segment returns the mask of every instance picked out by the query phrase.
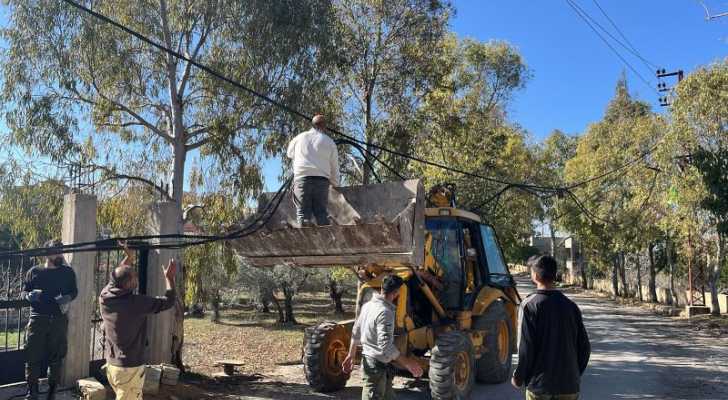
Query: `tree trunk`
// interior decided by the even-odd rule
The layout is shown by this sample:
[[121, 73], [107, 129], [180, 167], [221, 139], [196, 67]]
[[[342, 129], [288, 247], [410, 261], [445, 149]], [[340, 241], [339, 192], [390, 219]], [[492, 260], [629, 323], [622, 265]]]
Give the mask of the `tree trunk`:
[[644, 301], [643, 299], [642, 284], [642, 275], [640, 258], [640, 254], [638, 252], [635, 257], [635, 265], [637, 273], [637, 288], [638, 298], [640, 302]]
[[261, 304], [261, 312], [264, 313], [270, 313], [269, 305], [267, 301], [262, 301]]
[[625, 267], [626, 261], [624, 252], [620, 252], [618, 256], [620, 261], [618, 262], [619, 268], [619, 274], [623, 289], [622, 297], [629, 297], [629, 287], [627, 283]]
[[672, 255], [672, 244], [668, 233], [666, 236], [666, 254], [669, 271], [669, 289], [668, 304], [677, 306], [679, 302], [678, 301], [675, 290], [674, 278], [675, 272], [674, 263]]
[[278, 323], [282, 324], [285, 323], [285, 318], [284, 314], [283, 309], [280, 304], [280, 302], [275, 295], [271, 298], [277, 310], [278, 316]]
[[582, 251], [583, 250], [580, 241], [578, 245], [579, 246], [579, 250], [575, 257], [578, 261], [580, 271], [582, 280], [581, 287], [584, 289], [588, 289], [589, 285], [588, 280], [587, 268], [587, 264]]
[[[369, 84], [366, 89], [365, 98], [366, 107], [365, 112], [365, 141], [369, 143], [372, 142], [372, 94], [372, 88]], [[371, 166], [373, 159], [370, 154], [374, 150], [368, 143], [365, 147], [366, 151], [363, 167], [363, 184], [365, 185], [370, 183], [372, 172]]]
[[214, 323], [218, 323], [220, 318], [220, 300], [219, 295], [220, 294], [217, 293], [213, 294], [213, 295], [211, 303], [213, 312], [211, 317], [211, 321]]
[[[168, 121], [172, 127], [171, 138], [166, 138], [171, 144], [173, 155], [173, 167], [171, 172], [172, 184], [172, 197], [177, 209], [177, 229], [175, 233], [183, 234], [183, 217], [182, 204], [184, 192], [184, 180], [186, 156], [186, 133], [184, 127], [184, 108], [177, 90], [177, 70], [178, 60], [169, 53], [166, 60], [167, 87], [170, 101], [171, 121]], [[177, 303], [173, 328], [172, 364], [184, 372], [184, 364], [182, 358], [182, 350], [184, 343], [184, 308], [186, 273], [183, 261], [180, 256], [181, 252], [178, 256]], [[168, 18], [168, 12], [166, 0], [159, 0], [160, 12], [160, 22], [164, 42], [168, 47], [173, 48]]]
[[297, 323], [294, 316], [293, 305], [293, 299], [294, 295], [292, 290], [288, 289], [284, 289], [284, 297], [285, 315], [285, 319], [284, 323], [294, 325]]
[[715, 257], [710, 275], [709, 281], [711, 294], [711, 314], [715, 316], [720, 316], [720, 306], [718, 298], [718, 286], [722, 267], [725, 262], [725, 236], [718, 233], [717, 252], [716, 257]]
[[613, 262], [612, 269], [612, 289], [613, 295], [615, 299], [619, 296], [618, 276], [619, 264], [619, 258], [618, 254], [614, 254], [612, 262]]
[[339, 314], [343, 314], [344, 312], [343, 308], [342, 297], [345, 292], [344, 289], [340, 291], [336, 282], [334, 279], [329, 279], [329, 294], [333, 305], [335, 309], [335, 313]]
[[[550, 254], [554, 259], [556, 261], [557, 267], [557, 277], [560, 275], [559, 272], [561, 268], [559, 260], [557, 256], [557, 252], [556, 233], [555, 233], [553, 224], [549, 224], [550, 238]], [[560, 280], [563, 280], [563, 276], [562, 279]]]
[[650, 243], [648, 246], [649, 264], [649, 290], [650, 302], [657, 303], [658, 299], [656, 291], [656, 270], [654, 256], [654, 243]]

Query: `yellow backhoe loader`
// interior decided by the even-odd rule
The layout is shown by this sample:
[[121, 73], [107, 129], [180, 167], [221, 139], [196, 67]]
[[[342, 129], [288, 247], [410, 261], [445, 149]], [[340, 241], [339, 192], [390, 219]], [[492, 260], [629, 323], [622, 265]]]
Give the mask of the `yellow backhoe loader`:
[[[475, 382], [498, 383], [509, 380], [512, 356], [516, 349], [516, 318], [520, 298], [506, 264], [494, 230], [473, 213], [456, 208], [447, 188], [426, 196], [420, 180], [409, 181], [331, 189], [329, 209], [334, 225], [295, 229], [295, 210], [291, 199], [284, 199], [274, 214], [260, 231], [234, 242], [237, 252], [250, 264], [261, 267], [289, 264], [301, 267], [348, 266], [355, 270], [361, 281], [357, 297], [357, 310], [379, 290], [386, 274], [397, 274], [405, 280], [396, 305], [395, 342], [401, 353], [417, 359], [425, 370], [432, 399], [467, 399]], [[337, 322], [325, 322], [306, 330], [303, 345], [303, 366], [308, 383], [317, 391], [330, 392], [343, 388], [350, 377], [342, 372], [341, 365], [347, 353], [354, 320]], [[397, 369], [398, 373], [407, 377], [407, 370]]]

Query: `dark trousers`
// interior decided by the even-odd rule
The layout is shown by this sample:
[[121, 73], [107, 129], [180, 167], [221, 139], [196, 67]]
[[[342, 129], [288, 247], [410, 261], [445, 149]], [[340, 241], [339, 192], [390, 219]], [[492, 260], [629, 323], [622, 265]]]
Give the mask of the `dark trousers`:
[[294, 201], [297, 211], [297, 218], [299, 225], [303, 225], [313, 222], [314, 217], [318, 225], [329, 225], [329, 221], [327, 208], [328, 204], [328, 196], [330, 183], [328, 179], [324, 177], [310, 176], [299, 177], [294, 180], [293, 187]]
[[362, 358], [363, 385], [362, 392], [362, 400], [391, 400], [395, 399], [395, 395], [393, 387], [393, 379], [394, 375], [388, 365], [368, 356], [364, 355]]
[[39, 316], [31, 316], [27, 328], [27, 340], [25, 344], [26, 362], [26, 379], [29, 386], [36, 386], [42, 371], [41, 369], [46, 359], [49, 367], [48, 382], [49, 386], [55, 387], [59, 380], [62, 363], [67, 353], [67, 334], [68, 320], [65, 315], [51, 316], [41, 315]]

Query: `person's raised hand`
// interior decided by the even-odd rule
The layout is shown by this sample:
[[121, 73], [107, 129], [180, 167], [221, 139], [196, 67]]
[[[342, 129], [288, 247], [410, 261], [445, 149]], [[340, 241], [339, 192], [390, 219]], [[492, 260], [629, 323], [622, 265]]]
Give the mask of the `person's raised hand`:
[[166, 279], [170, 281], [170, 282], [174, 282], [177, 270], [177, 266], [176, 262], [172, 257], [169, 261], [167, 267], [163, 266], [163, 271]]
[[351, 354], [347, 354], [347, 355], [342, 364], [342, 371], [346, 374], [350, 374], [353, 370], [353, 357]]

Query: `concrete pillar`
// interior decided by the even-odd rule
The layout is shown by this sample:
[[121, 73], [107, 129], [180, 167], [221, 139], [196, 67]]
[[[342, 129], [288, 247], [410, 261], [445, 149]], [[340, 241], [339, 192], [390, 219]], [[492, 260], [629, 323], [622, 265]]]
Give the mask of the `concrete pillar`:
[[[174, 325], [174, 308], [148, 317], [147, 332], [148, 345], [147, 352], [147, 363], [152, 364], [167, 363], [171, 361], [173, 342], [172, 338]], [[173, 257], [178, 259], [179, 250], [149, 250], [149, 261], [147, 271], [147, 296], [162, 296], [167, 288], [161, 265], [166, 265], [169, 259]], [[148, 220], [148, 234], [157, 235], [177, 233], [177, 205], [171, 202], [152, 203]]]
[[[95, 272], [96, 252], [84, 252], [80, 253], [65, 254], [66, 259], [75, 272], [78, 289], [78, 296], [70, 305], [68, 313], [69, 324], [68, 329], [68, 353], [65, 359], [60, 384], [64, 386], [73, 386], [77, 380], [88, 376], [89, 372], [91, 335], [92, 329], [93, 300], [96, 295], [95, 288]], [[97, 200], [95, 196], [83, 194], [69, 194], [64, 197], [62, 232], [62, 240], [64, 244], [94, 241], [97, 237], [96, 219], [97, 215]]]

